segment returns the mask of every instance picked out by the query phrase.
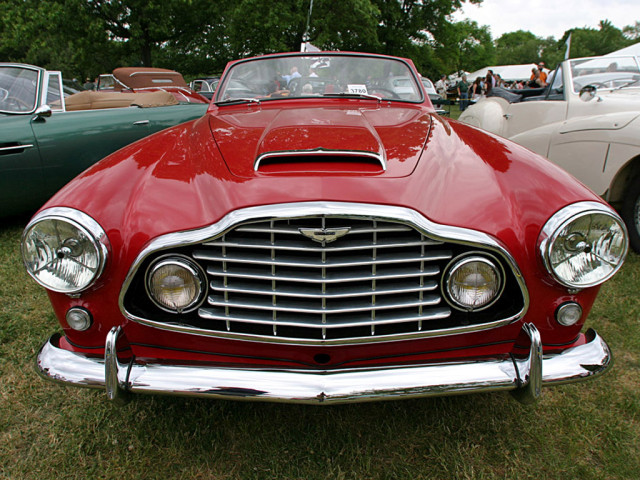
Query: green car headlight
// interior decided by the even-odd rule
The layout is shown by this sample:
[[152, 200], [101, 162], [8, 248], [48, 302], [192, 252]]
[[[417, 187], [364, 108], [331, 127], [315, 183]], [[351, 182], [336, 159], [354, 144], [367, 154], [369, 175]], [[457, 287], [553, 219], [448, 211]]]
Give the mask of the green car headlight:
[[607, 206], [593, 202], [581, 202], [564, 208], [551, 217], [542, 230], [539, 243], [541, 255], [548, 271], [562, 285], [572, 288], [585, 288], [601, 284], [615, 274], [623, 264], [628, 248], [628, 237], [623, 221]]
[[98, 223], [86, 214], [70, 208], [52, 208], [39, 213], [27, 226], [23, 234], [21, 248], [23, 260], [28, 274], [44, 287], [53, 291], [69, 294], [79, 293], [92, 285], [101, 274], [107, 259], [107, 236]]

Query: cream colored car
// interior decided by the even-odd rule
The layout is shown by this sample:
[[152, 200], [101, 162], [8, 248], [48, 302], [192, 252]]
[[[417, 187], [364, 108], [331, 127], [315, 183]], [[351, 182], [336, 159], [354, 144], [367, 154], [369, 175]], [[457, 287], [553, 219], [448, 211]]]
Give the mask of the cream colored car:
[[460, 120], [514, 141], [546, 157], [572, 174], [619, 210], [628, 226], [633, 249], [640, 253], [640, 67], [637, 57], [604, 57], [564, 60], [550, 76], [550, 86], [542, 89], [506, 90], [497, 89], [495, 96], [482, 99], [462, 113]]

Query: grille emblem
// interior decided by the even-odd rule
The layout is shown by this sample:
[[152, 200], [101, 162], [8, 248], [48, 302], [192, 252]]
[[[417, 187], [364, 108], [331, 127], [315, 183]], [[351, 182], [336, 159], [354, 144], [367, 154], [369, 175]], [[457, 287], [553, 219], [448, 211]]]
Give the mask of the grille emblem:
[[330, 243], [346, 235], [350, 231], [351, 227], [346, 227], [342, 228], [329, 229], [323, 228], [322, 229], [316, 228], [299, 228], [300, 233], [306, 237], [316, 242], [321, 243]]

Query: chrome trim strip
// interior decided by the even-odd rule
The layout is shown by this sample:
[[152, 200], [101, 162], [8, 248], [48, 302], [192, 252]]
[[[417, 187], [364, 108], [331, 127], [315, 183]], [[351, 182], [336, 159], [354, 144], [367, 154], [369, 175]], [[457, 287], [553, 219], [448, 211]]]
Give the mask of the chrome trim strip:
[[[331, 245], [326, 247], [300, 246], [293, 244], [281, 244], [275, 245], [264, 243], [259, 243], [220, 241], [213, 241], [202, 244], [205, 246], [214, 247], [227, 247], [248, 248], [258, 250], [269, 250], [291, 252], [356, 252], [362, 250], [366, 251], [375, 248], [379, 251], [386, 249], [392, 249], [398, 247], [439, 246], [440, 242], [421, 241], [402, 243], [387, 243], [383, 242], [374, 244], [370, 243], [352, 243], [348, 246], [337, 246]], [[357, 230], [353, 230], [349, 233], [359, 233]], [[204, 253], [204, 260], [210, 253]], [[244, 230], [239, 227], [236, 231]], [[426, 258], [420, 257], [421, 261]]]
[[24, 149], [35, 147], [34, 146], [33, 144], [21, 144], [23, 145], [18, 145], [7, 147], [1, 147], [0, 149], [0, 153], [2, 152], [7, 153], [13, 151], [25, 150]]
[[243, 264], [288, 267], [303, 267], [321, 269], [325, 269], [364, 266], [371, 265], [392, 265], [402, 263], [413, 263], [422, 261], [426, 262], [451, 259], [451, 255], [447, 254], [423, 256], [398, 256], [386, 259], [380, 258], [372, 259], [368, 256], [366, 260], [358, 260], [357, 256], [352, 256], [353, 260], [328, 261], [324, 262], [320, 259], [313, 261], [287, 260], [285, 255], [282, 260], [264, 260], [252, 258], [245, 256], [233, 256], [230, 254], [223, 256], [203, 252], [193, 256], [200, 260]]
[[[251, 368], [246, 369], [162, 364], [124, 364], [117, 361], [117, 383], [120, 389], [134, 393], [163, 394], [207, 397], [211, 398], [317, 404], [330, 404], [507, 390], [516, 390], [531, 385], [534, 390], [538, 389], [537, 375], [542, 378], [541, 384], [546, 386], [580, 381], [602, 374], [612, 365], [607, 343], [593, 330], [587, 331], [587, 343], [567, 350], [559, 354], [545, 356], [537, 362], [536, 328], [529, 324], [528, 330], [532, 333], [532, 347], [528, 359], [515, 362], [507, 358], [495, 358], [423, 365], [333, 370], [302, 370]], [[59, 335], [55, 334], [45, 343], [37, 355], [37, 367], [40, 375], [49, 380], [82, 387], [105, 388], [105, 359], [92, 358], [57, 347]], [[530, 372], [528, 383], [522, 381], [522, 372]]]
[[[357, 320], [340, 320], [325, 324], [319, 319], [315, 321], [307, 319], [305, 322], [288, 319], [279, 318], [275, 323], [279, 326], [289, 326], [313, 329], [328, 329], [363, 326], [392, 324], [435, 320], [448, 318], [451, 314], [449, 308], [434, 308], [421, 315], [407, 316], [396, 316], [391, 319], [380, 317], [376, 317], [375, 321], [369, 317], [365, 319]], [[216, 315], [215, 312], [204, 307], [199, 310], [199, 315], [203, 318], [213, 320], [272, 325], [274, 322], [261, 317], [252, 318], [247, 316], [242, 317], [238, 316], [228, 316]], [[300, 339], [299, 342], [312, 343], [318, 343], [317, 341]], [[317, 316], [321, 315], [322, 311], [315, 311], [311, 312], [303, 312], [313, 314]], [[347, 340], [341, 339], [344, 343]], [[322, 343], [331, 343], [327, 341]]]
[[508, 263], [520, 287], [524, 302], [522, 310], [511, 317], [480, 325], [472, 325], [436, 330], [394, 335], [353, 339], [310, 341], [270, 337], [268, 341], [274, 343], [329, 345], [381, 342], [460, 334], [486, 330], [510, 324], [522, 318], [528, 309], [530, 300], [524, 279], [513, 257], [495, 238], [484, 233], [459, 227], [438, 224], [429, 220], [415, 210], [396, 206], [340, 202], [302, 202], [251, 207], [232, 211], [215, 224], [195, 230], [171, 233], [155, 238], [141, 251], [132, 265], [121, 289], [118, 302], [121, 313], [128, 319], [149, 326], [165, 330], [214, 337], [251, 341], [264, 342], [266, 338], [247, 334], [213, 331], [182, 325], [172, 325], [142, 318], [128, 312], [124, 307], [124, 296], [142, 263], [150, 255], [167, 249], [187, 246], [205, 242], [231, 229], [238, 224], [256, 220], [265, 221], [292, 218], [307, 218], [321, 216], [342, 217], [346, 219], [372, 219], [408, 224], [425, 235], [436, 240], [476, 247], [480, 246], [498, 255]]
[[[246, 303], [230, 301], [225, 301], [218, 296], [214, 295], [210, 295], [208, 299], [208, 305], [221, 307], [240, 308], [280, 312], [298, 313], [303, 315], [340, 314], [386, 310], [408, 307], [429, 306], [437, 305], [441, 302], [439, 296], [435, 295], [427, 295], [421, 300], [413, 300], [402, 303], [379, 300], [374, 306], [369, 301], [360, 305], [353, 301], [348, 307], [344, 306], [337, 307], [315, 308], [299, 307], [284, 305], [273, 305], [271, 299], [266, 299], [261, 303], [256, 302], [250, 303]], [[328, 323], [325, 328], [332, 328]], [[280, 318], [275, 323], [280, 323]], [[274, 323], [270, 318], [269, 323]], [[336, 326], [341, 322], [337, 321]], [[375, 323], [370, 319], [368, 320]]]
[[[429, 292], [437, 290], [438, 286], [436, 281], [431, 281], [422, 286], [408, 287], [400, 287], [380, 288], [373, 291], [370, 287], [366, 289], [343, 288], [338, 292], [323, 293], [312, 290], [279, 288], [277, 292], [279, 297], [297, 297], [319, 299], [334, 299], [345, 298], [349, 299], [357, 297], [369, 297], [373, 294], [377, 296], [388, 295], [393, 295], [401, 293]], [[270, 296], [273, 295], [273, 291], [266, 288], [238, 287], [211, 286], [211, 289], [216, 292], [228, 292]]]
[[275, 151], [262, 154], [257, 157], [254, 163], [254, 171], [258, 171], [262, 162], [267, 159], [274, 157], [283, 157], [294, 156], [315, 157], [337, 156], [352, 157], [367, 157], [379, 162], [383, 171], [387, 171], [387, 164], [385, 156], [386, 155], [368, 151], [348, 150], [332, 150], [321, 148], [306, 150]]
[[[400, 273], [394, 273], [363, 275], [355, 276], [348, 273], [342, 276], [336, 276], [333, 278], [324, 278], [319, 274], [313, 277], [309, 276], [305, 276], [283, 275], [279, 276], [280, 280], [314, 284], [327, 284], [358, 281], [400, 279], [404, 278], [436, 276], [441, 272], [437, 266], [431, 266], [422, 271], [417, 270], [413, 272], [404, 271]], [[237, 271], [231, 273], [222, 271], [211, 266], [207, 266], [207, 275], [216, 277], [225, 276], [232, 278], [240, 278], [266, 280], [271, 280], [272, 277], [265, 275], [256, 275], [244, 272]]]

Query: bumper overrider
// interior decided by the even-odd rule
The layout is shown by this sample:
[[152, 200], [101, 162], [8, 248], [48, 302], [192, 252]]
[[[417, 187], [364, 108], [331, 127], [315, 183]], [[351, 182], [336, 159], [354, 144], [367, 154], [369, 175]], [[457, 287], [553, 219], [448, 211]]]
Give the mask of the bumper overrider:
[[522, 358], [492, 359], [419, 365], [315, 371], [284, 369], [207, 367], [209, 366], [123, 363], [119, 361], [115, 345], [122, 332], [120, 327], [115, 327], [107, 334], [104, 358], [91, 358], [58, 347], [59, 334], [52, 336], [43, 346], [37, 356], [38, 371], [46, 379], [82, 387], [105, 388], [109, 399], [119, 402], [126, 400], [129, 393], [166, 394], [226, 399], [268, 401], [310, 404], [332, 404], [509, 390], [522, 403], [532, 403], [540, 397], [542, 385], [569, 383], [599, 375], [610, 367], [612, 359], [608, 344], [593, 330], [587, 330], [585, 343], [554, 355], [543, 355], [540, 334], [533, 324], [523, 324], [523, 329], [530, 341], [529, 353]]

